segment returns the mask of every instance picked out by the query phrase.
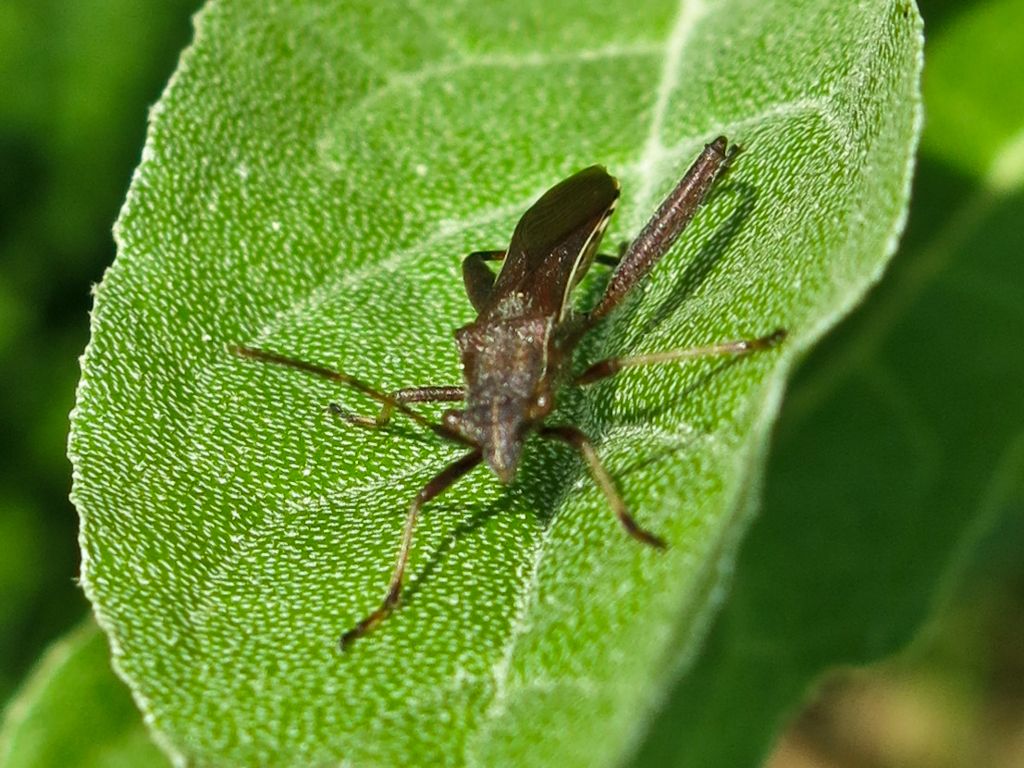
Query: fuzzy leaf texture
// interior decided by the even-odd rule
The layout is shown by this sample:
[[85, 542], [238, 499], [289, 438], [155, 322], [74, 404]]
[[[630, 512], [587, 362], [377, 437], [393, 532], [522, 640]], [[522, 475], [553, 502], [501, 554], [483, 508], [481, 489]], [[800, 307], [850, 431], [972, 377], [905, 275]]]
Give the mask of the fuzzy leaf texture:
[[[1024, 69], [1023, 0], [993, 0], [973, 5], [944, 25], [925, 18], [930, 31], [924, 87], [927, 121], [906, 236], [884, 282], [801, 366], [787, 394], [768, 463], [762, 512], [742, 545], [732, 590], [699, 659], [676, 687], [633, 766], [717, 767], [759, 765], [781, 725], [818, 686], [828, 669], [871, 663], [908, 648], [919, 651], [962, 593], [970, 572], [994, 568], [1001, 550], [1017, 563], [1024, 526], [1024, 350], [1018, 341], [1024, 324], [1024, 162], [1024, 112], [1006, 107], [1024, 101], [1024, 81], [992, 86], [991, 73]], [[979, 652], [977, 675], [991, 675], [991, 660]]]
[[[83, 582], [123, 675], [159, 741], [176, 761], [193, 765], [612, 765], [642, 733], [646, 717], [702, 639], [758, 491], [770, 430], [792, 362], [858, 301], [882, 270], [902, 227], [919, 119], [920, 27], [915, 9], [903, 1], [859, 4], [732, 2], [386, 4], [307, 2], [278, 6], [213, 1], [197, 19], [197, 37], [155, 110], [146, 147], [117, 228], [119, 256], [98, 290], [70, 443], [82, 528]], [[578, 457], [555, 445], [529, 442], [517, 483], [508, 489], [480, 469], [427, 507], [417, 533], [403, 606], [379, 630], [339, 656], [336, 638], [382, 599], [408, 503], [418, 488], [461, 451], [406, 423], [373, 434], [341, 424], [323, 412], [328, 401], [372, 413], [373, 403], [320, 379], [232, 357], [226, 346], [242, 342], [344, 369], [385, 389], [462, 380], [451, 331], [473, 318], [458, 272], [465, 252], [505, 245], [519, 215], [544, 189], [581, 166], [600, 161], [622, 180], [624, 192], [606, 243], [634, 235], [706, 141], [722, 132], [745, 147], [740, 163], [637, 295], [580, 350], [587, 360], [791, 330], [782, 348], [733, 363], [706, 360], [630, 373], [564, 399], [552, 421], [572, 421], [589, 432], [637, 518], [670, 542], [662, 555], [625, 536]], [[580, 291], [592, 301], [602, 276]]]

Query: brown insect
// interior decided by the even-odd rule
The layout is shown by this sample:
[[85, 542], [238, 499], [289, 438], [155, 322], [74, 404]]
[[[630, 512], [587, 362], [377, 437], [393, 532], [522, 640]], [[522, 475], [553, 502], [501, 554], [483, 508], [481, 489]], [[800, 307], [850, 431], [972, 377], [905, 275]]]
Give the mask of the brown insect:
[[[385, 426], [396, 411], [445, 438], [469, 446], [469, 451], [430, 479], [415, 496], [410, 505], [393, 574], [383, 603], [341, 637], [342, 650], [380, 624], [398, 605], [419, 509], [483, 461], [505, 485], [514, 480], [524, 440], [531, 432], [565, 443], [579, 451], [626, 532], [643, 543], [662, 550], [666, 542], [634, 521], [588, 437], [575, 426], [544, 424], [555, 405], [557, 388], [569, 378], [579, 386], [597, 382], [625, 368], [714, 355], [741, 355], [773, 346], [785, 337], [784, 329], [757, 338], [598, 361], [573, 378], [570, 373], [574, 348], [585, 333], [615, 308], [674, 243], [738, 151], [723, 136], [708, 144], [641, 232], [618, 259], [598, 254], [598, 247], [619, 195], [619, 183], [601, 166], [591, 166], [567, 178], [543, 194], [519, 220], [507, 250], [472, 252], [462, 263], [467, 296], [478, 313], [476, 320], [454, 332], [463, 363], [465, 385], [415, 387], [384, 393], [343, 372], [260, 349], [242, 346], [231, 348], [239, 356], [295, 368], [350, 386], [383, 405], [377, 417], [356, 416], [331, 403], [329, 410], [353, 424], [373, 429]], [[618, 264], [599, 302], [590, 312], [576, 313], [571, 306], [571, 293], [595, 260]], [[408, 403], [465, 401], [465, 408], [447, 410], [438, 425], [409, 407]], [[504, 261], [497, 277], [485, 262]]]

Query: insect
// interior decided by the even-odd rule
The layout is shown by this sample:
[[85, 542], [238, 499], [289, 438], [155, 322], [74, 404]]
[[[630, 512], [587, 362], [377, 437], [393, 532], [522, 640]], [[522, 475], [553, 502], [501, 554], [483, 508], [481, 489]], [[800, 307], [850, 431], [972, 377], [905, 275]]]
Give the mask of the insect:
[[[570, 424], [549, 425], [544, 422], [555, 406], [557, 388], [569, 380], [578, 385], [590, 385], [629, 367], [653, 365], [704, 356], [737, 356], [768, 348], [785, 338], [783, 329], [756, 338], [597, 361], [572, 378], [572, 352], [584, 334], [611, 312], [675, 242], [739, 149], [720, 136], [704, 149], [640, 233], [618, 259], [598, 254], [599, 243], [619, 196], [619, 183], [602, 166], [592, 165], [563, 180], [541, 196], [520, 218], [506, 250], [472, 252], [463, 261], [463, 278], [470, 301], [478, 314], [474, 321], [454, 331], [464, 370], [463, 385], [410, 387], [387, 394], [346, 373], [262, 349], [236, 345], [232, 351], [243, 357], [298, 369], [348, 386], [382, 404], [375, 418], [352, 414], [331, 403], [329, 410], [355, 426], [383, 428], [397, 412], [449, 440], [465, 445], [469, 450], [430, 479], [411, 500], [396, 561], [383, 603], [341, 636], [342, 651], [383, 622], [398, 605], [420, 509], [483, 461], [505, 485], [514, 480], [524, 442], [530, 433], [567, 444], [580, 453], [626, 533], [644, 544], [663, 550], [666, 542], [636, 523], [585, 433]], [[573, 311], [571, 293], [595, 260], [617, 264], [598, 303], [588, 312]], [[427, 402], [464, 402], [464, 408], [446, 410], [439, 424], [431, 421], [408, 405]], [[490, 261], [504, 262], [497, 276], [486, 263]]]

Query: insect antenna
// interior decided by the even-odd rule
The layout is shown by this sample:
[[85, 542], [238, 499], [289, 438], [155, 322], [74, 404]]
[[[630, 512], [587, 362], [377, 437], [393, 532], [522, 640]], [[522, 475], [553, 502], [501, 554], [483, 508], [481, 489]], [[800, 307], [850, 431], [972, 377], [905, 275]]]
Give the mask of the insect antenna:
[[435, 423], [407, 406], [403, 400], [391, 394], [380, 391], [359, 379], [342, 371], [329, 368], [267, 350], [241, 345], [231, 345], [228, 350], [241, 357], [297, 369], [350, 387], [383, 405], [387, 412], [398, 411], [419, 424], [448, 439], [466, 443], [465, 439], [460, 435], [440, 424]]

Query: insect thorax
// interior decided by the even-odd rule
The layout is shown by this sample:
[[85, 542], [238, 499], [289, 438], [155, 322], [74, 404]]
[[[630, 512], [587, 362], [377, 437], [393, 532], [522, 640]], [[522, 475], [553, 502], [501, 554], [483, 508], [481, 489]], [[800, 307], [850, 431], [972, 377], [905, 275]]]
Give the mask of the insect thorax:
[[[475, 322], [457, 330], [456, 335], [463, 363], [467, 395], [465, 408], [459, 416], [459, 432], [482, 448], [486, 460], [499, 477], [507, 483], [514, 474], [525, 429], [549, 411], [552, 397], [548, 391], [554, 318], [534, 316]], [[538, 408], [538, 396], [543, 397]]]

